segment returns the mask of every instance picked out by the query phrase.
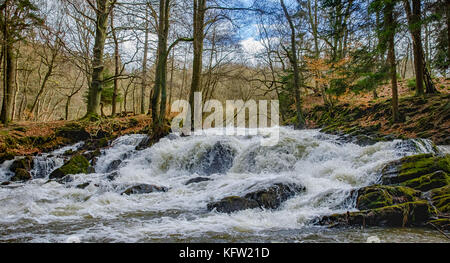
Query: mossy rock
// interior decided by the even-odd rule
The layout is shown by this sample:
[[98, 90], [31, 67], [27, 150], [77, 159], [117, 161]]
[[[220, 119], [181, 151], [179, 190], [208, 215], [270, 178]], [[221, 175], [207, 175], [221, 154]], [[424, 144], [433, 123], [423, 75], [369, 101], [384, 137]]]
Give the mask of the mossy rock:
[[30, 156], [26, 156], [28, 157], [21, 158], [14, 161], [9, 168], [9, 170], [15, 173], [17, 169], [23, 169], [27, 171], [30, 171], [33, 167], [33, 158]]
[[349, 212], [345, 214], [335, 214], [323, 217], [320, 219], [319, 224], [333, 226], [379, 226], [402, 227], [421, 226], [425, 225], [428, 220], [435, 215], [434, 210], [428, 203], [427, 201], [422, 200], [418, 201], [410, 202], [389, 206], [357, 212]]
[[359, 189], [356, 194], [358, 194], [356, 208], [360, 210], [364, 210], [377, 208], [413, 201], [420, 197], [421, 193], [413, 189], [407, 187], [397, 186], [390, 186], [374, 185]]
[[450, 185], [448, 185], [443, 187], [435, 189], [432, 190], [430, 196], [432, 203], [440, 213], [450, 214]]
[[90, 165], [88, 160], [83, 156], [79, 154], [75, 155], [67, 162], [61, 167], [55, 170], [50, 174], [49, 179], [58, 179], [70, 174], [84, 174], [88, 173], [88, 170]]
[[15, 155], [14, 153], [9, 152], [5, 151], [7, 152], [0, 153], [0, 164], [8, 160], [10, 160], [14, 159]]
[[17, 170], [16, 168], [15, 175], [9, 180], [14, 181], [27, 181], [32, 179], [32, 177], [29, 171], [25, 170], [27, 169], [18, 168]]
[[401, 185], [408, 187], [409, 187], [422, 191], [429, 191], [429, 190], [445, 186], [449, 184], [450, 184], [450, 177], [446, 172], [442, 171], [437, 171], [435, 172], [430, 174], [424, 175], [418, 178], [409, 180], [405, 182], [404, 181]]
[[431, 154], [419, 154], [421, 155], [408, 156], [396, 161], [391, 162], [384, 167], [382, 171], [382, 182], [387, 185], [394, 184], [398, 184], [403, 183], [409, 180], [415, 179], [438, 171], [442, 171], [446, 173], [450, 173], [450, 155], [448, 154], [444, 156], [435, 156]]

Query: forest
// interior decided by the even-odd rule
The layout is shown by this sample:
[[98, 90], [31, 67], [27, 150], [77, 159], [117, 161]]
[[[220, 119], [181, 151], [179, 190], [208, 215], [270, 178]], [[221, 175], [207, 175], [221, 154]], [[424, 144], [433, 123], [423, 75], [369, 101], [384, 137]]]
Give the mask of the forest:
[[[0, 242], [65, 242], [69, 236], [57, 229], [72, 229], [76, 239], [91, 242], [197, 242], [237, 242], [258, 240], [297, 241], [288, 232], [297, 228], [303, 241], [330, 242], [327, 235], [318, 235], [306, 225], [337, 226], [332, 242], [365, 242], [360, 238], [366, 226], [398, 227], [400, 235], [387, 234], [395, 242], [405, 242], [410, 237], [437, 242], [448, 241], [450, 225], [449, 203], [450, 163], [450, 2], [444, 0], [0, 0], [0, 76], [3, 84], [0, 93], [0, 203], [5, 205], [0, 210]], [[183, 100], [193, 105], [199, 91], [203, 99], [223, 103], [234, 100], [277, 101], [277, 117], [278, 145], [267, 147], [259, 146], [255, 137], [233, 137], [214, 134], [214, 129], [206, 130], [203, 136], [181, 136], [171, 133], [170, 125], [177, 113], [172, 103]], [[124, 233], [120, 223], [98, 230], [110, 218], [118, 215], [145, 222], [149, 235], [143, 235], [137, 223]], [[22, 221], [30, 216], [51, 230], [42, 236], [38, 227], [27, 230]], [[356, 226], [363, 228], [350, 233], [340, 226]], [[368, 235], [380, 235], [382, 229], [368, 230]], [[221, 213], [227, 214], [229, 223], [223, 224]], [[191, 106], [188, 116], [198, 115]], [[16, 207], [16, 200], [26, 200]], [[209, 115], [200, 113], [203, 120]]]

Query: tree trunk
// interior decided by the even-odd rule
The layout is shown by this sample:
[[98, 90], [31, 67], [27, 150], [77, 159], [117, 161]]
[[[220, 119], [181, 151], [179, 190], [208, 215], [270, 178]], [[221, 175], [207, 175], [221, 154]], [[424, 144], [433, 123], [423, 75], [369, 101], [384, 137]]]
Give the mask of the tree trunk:
[[395, 21], [393, 11], [394, 7], [393, 3], [390, 2], [386, 4], [384, 11], [385, 27], [388, 49], [388, 62], [390, 70], [390, 74], [392, 87], [392, 114], [393, 122], [399, 122], [398, 98], [397, 77], [396, 67], [395, 46]]
[[15, 76], [16, 66], [14, 54], [11, 42], [5, 45], [5, 62], [4, 67], [5, 65], [4, 74], [4, 95], [2, 109], [0, 116], [0, 120], [6, 127], [11, 120], [12, 112], [13, 99], [15, 80]]
[[201, 91], [202, 79], [202, 65], [203, 59], [202, 55], [203, 53], [204, 31], [204, 23], [206, 8], [206, 0], [194, 0], [193, 25], [193, 34], [194, 38], [193, 43], [193, 67], [191, 85], [189, 96], [189, 103], [191, 106], [191, 127], [194, 128], [194, 93]]
[[114, 44], [114, 56], [115, 66], [114, 83], [112, 99], [112, 111], [111, 115], [114, 117], [116, 114], [117, 107], [118, 87], [118, 77], [120, 73], [120, 64], [119, 45], [117, 37], [115, 28], [114, 27], [114, 11], [111, 11], [111, 28]]
[[99, 113], [101, 99], [101, 95], [103, 83], [104, 59], [104, 50], [105, 42], [107, 34], [106, 33], [108, 25], [108, 17], [111, 10], [110, 1], [106, 0], [98, 0], [97, 10], [96, 33], [93, 51], [93, 63], [92, 61], [93, 70], [91, 79], [92, 79], [88, 94], [88, 98], [86, 118], [98, 117]]
[[287, 20], [289, 24], [291, 31], [291, 51], [290, 58], [294, 73], [294, 92], [296, 107], [296, 113], [297, 121], [296, 125], [295, 125], [297, 129], [305, 129], [305, 121], [303, 117], [301, 106], [300, 89], [300, 80], [297, 56], [296, 46], [296, 42], [295, 40], [296, 36], [295, 27], [284, 3], [284, 0], [280, 0], [280, 2]]
[[423, 83], [424, 79], [424, 72], [423, 49], [421, 37], [421, 15], [420, 0], [412, 0], [412, 12], [409, 0], [403, 0], [407, 16], [409, 27], [410, 32], [413, 40], [413, 44], [414, 64], [416, 80], [416, 95], [424, 95], [424, 87]]
[[140, 112], [141, 114], [145, 114], [145, 97], [147, 85], [147, 68], [148, 48], [148, 43], [149, 27], [148, 18], [149, 20], [147, 8], [146, 10], [146, 15], [145, 30], [144, 51], [142, 66], [142, 72], [141, 93], [141, 107]]

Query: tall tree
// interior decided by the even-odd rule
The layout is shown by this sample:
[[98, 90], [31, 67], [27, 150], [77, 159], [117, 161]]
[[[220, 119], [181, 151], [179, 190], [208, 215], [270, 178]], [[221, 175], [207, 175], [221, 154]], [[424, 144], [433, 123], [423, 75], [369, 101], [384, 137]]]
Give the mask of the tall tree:
[[96, 0], [96, 5], [89, 0], [88, 0], [89, 4], [95, 10], [96, 18], [95, 23], [96, 27], [95, 39], [93, 51], [92, 69], [92, 80], [89, 89], [88, 97], [86, 118], [94, 118], [98, 117], [100, 108], [102, 87], [103, 86], [104, 60], [104, 50], [107, 34], [108, 22], [108, 18], [115, 4], [116, 0]]
[[5, 0], [0, 6], [0, 27], [2, 31], [2, 43], [3, 65], [3, 92], [4, 96], [0, 116], [0, 121], [7, 126], [11, 120], [14, 101], [16, 69], [16, 55], [14, 51], [14, 45], [23, 38], [24, 31], [35, 25], [42, 24], [43, 20], [37, 15], [38, 8], [29, 0]]
[[305, 129], [305, 121], [303, 116], [301, 104], [300, 89], [300, 73], [298, 63], [297, 52], [296, 35], [296, 29], [292, 19], [292, 16], [290, 15], [284, 2], [284, 0], [280, 0], [281, 5], [285, 16], [288, 22], [291, 31], [290, 34], [290, 39], [291, 49], [288, 55], [293, 69], [293, 75], [294, 83], [293, 87], [295, 99], [296, 113], [296, 122], [295, 126], [299, 129]]

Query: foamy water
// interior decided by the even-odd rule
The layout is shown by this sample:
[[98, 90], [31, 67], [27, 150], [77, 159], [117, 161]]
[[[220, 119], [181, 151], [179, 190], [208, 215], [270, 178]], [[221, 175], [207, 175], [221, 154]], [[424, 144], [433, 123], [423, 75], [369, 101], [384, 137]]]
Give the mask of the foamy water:
[[[144, 139], [146, 135], [126, 135], [115, 140], [109, 148], [103, 150], [95, 166], [96, 173], [75, 175], [70, 183], [47, 182], [49, 173], [64, 163], [62, 155], [67, 149], [77, 149], [80, 144], [65, 148], [51, 153], [54, 157], [42, 156], [35, 160], [34, 179], [24, 184], [0, 187], [0, 241], [51, 242], [62, 242], [74, 236], [85, 242], [120, 242], [185, 241], [230, 242], [234, 241], [293, 242], [340, 242], [363, 241], [370, 234], [385, 235], [392, 241], [442, 241], [438, 233], [428, 230], [403, 230], [405, 235], [389, 236], [392, 230], [374, 229], [364, 231], [332, 230], [312, 225], [312, 221], [321, 215], [355, 210], [354, 200], [348, 198], [352, 189], [376, 183], [380, 176], [380, 170], [387, 162], [412, 154], [434, 151], [429, 141], [403, 141], [381, 142], [371, 146], [362, 147], [352, 143], [343, 143], [338, 137], [321, 133], [316, 130], [295, 131], [289, 128], [280, 128], [280, 140], [276, 146], [269, 147], [261, 146], [260, 136], [222, 136], [213, 129], [200, 136], [180, 137], [173, 134], [148, 149], [136, 151], [135, 147]], [[239, 196], [282, 182], [303, 185], [306, 191], [286, 201], [276, 210], [251, 209], [228, 214], [206, 210], [207, 204], [227, 196]], [[119, 194], [128, 187], [139, 182], [167, 187], [169, 191], [130, 196]], [[7, 172], [10, 161], [0, 166], [0, 180], [6, 180], [12, 175]], [[208, 177], [213, 180], [185, 185], [188, 180], [199, 176]], [[106, 178], [113, 170], [119, 174], [111, 181]], [[76, 185], [91, 182], [85, 189], [77, 189]], [[123, 161], [114, 169], [109, 165], [116, 160]], [[51, 164], [36, 166], [36, 162]], [[418, 147], [406, 147], [413, 144]]]

